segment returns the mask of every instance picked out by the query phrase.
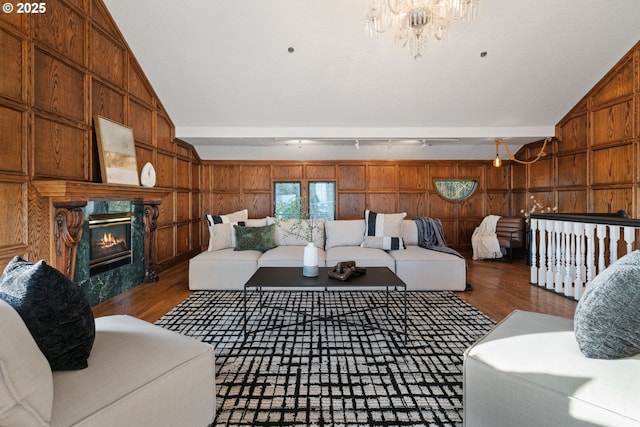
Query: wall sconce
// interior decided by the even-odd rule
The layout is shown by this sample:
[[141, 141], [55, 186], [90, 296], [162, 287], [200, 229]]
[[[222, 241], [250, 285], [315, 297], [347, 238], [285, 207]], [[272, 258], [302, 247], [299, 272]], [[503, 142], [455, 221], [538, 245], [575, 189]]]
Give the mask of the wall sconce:
[[499, 156], [499, 145], [502, 144], [510, 160], [517, 163], [524, 164], [531, 164], [539, 160], [546, 155], [545, 151], [547, 144], [555, 139], [554, 137], [548, 137], [544, 139], [543, 144], [540, 150], [534, 159], [529, 161], [525, 161], [517, 159], [510, 151], [506, 143], [504, 138], [495, 138], [496, 150], [496, 157], [493, 162], [494, 167], [502, 167], [502, 161]]

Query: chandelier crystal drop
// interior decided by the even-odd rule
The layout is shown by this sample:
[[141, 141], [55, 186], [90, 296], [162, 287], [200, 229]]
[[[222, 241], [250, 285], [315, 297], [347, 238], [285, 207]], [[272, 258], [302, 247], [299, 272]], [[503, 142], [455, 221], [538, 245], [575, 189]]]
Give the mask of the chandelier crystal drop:
[[452, 21], [456, 20], [469, 21], [477, 16], [480, 0], [373, 0], [365, 18], [365, 31], [373, 37], [395, 27], [395, 40], [400, 46], [409, 48], [415, 60], [419, 62], [426, 47], [427, 39], [432, 38], [443, 40]]

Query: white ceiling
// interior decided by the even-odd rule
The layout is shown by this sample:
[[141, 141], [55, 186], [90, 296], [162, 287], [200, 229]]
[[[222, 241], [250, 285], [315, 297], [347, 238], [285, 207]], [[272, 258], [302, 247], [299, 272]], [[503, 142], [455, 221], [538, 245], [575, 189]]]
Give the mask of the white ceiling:
[[[203, 159], [451, 159], [492, 159], [495, 155], [493, 137], [508, 137], [512, 149], [554, 133], [554, 126], [640, 38], [640, 0], [482, 0], [478, 19], [469, 23], [455, 22], [445, 42], [431, 42], [421, 62], [414, 61], [408, 50], [395, 46], [392, 31], [372, 40], [364, 31], [364, 17], [371, 0], [104, 0], [176, 127], [176, 136], [193, 144]], [[402, 139], [388, 147], [387, 139]], [[354, 146], [355, 138], [361, 140], [359, 151]]]

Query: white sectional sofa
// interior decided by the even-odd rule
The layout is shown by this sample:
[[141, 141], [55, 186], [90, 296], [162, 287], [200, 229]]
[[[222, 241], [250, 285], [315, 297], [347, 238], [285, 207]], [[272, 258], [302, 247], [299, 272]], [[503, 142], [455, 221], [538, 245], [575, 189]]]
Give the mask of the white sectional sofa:
[[[451, 254], [425, 249], [418, 246], [418, 232], [416, 223], [412, 220], [403, 220], [401, 236], [407, 249], [389, 251], [361, 246], [365, 232], [365, 219], [326, 221], [324, 225], [324, 237], [315, 243], [319, 248], [319, 266], [332, 266], [341, 261], [354, 260], [361, 267], [387, 266], [407, 284], [407, 290], [445, 290], [464, 291], [466, 286], [466, 263], [464, 259]], [[259, 267], [276, 266], [302, 267], [304, 242], [287, 240], [276, 227], [275, 238], [276, 248], [263, 252], [250, 250], [240, 251], [228, 248], [203, 252], [191, 259], [189, 265], [189, 288], [193, 290], [241, 290], [244, 284]], [[248, 220], [259, 226], [260, 220]], [[272, 222], [268, 217], [264, 223]]]

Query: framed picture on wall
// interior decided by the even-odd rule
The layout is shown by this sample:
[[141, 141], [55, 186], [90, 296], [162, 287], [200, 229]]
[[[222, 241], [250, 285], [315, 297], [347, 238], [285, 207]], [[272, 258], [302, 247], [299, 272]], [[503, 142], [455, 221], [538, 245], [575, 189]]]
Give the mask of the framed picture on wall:
[[103, 183], [113, 184], [140, 185], [139, 176], [137, 168], [135, 145], [133, 133], [133, 129], [129, 127], [98, 115], [94, 119], [102, 179]]

